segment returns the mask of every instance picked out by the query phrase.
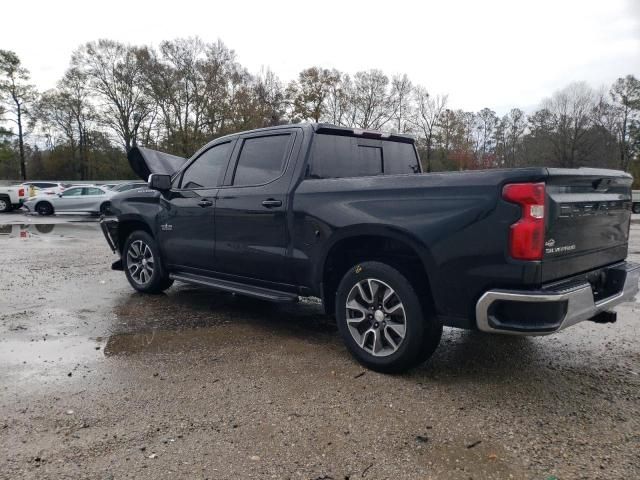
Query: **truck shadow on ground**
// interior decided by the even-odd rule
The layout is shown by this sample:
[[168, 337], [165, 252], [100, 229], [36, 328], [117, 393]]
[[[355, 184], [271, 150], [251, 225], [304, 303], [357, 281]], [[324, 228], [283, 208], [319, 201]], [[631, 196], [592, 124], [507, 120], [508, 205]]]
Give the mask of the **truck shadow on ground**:
[[[163, 295], [152, 296], [133, 293], [115, 308], [116, 319], [111, 336], [155, 333], [157, 339], [162, 338], [166, 348], [171, 348], [172, 337], [181, 337], [182, 348], [188, 348], [189, 342], [184, 338], [188, 330], [197, 330], [193, 336], [199, 347], [206, 346], [206, 340], [216, 342], [215, 328], [227, 327], [224, 342], [234, 341], [233, 335], [241, 336], [236, 341], [272, 337], [301, 340], [307, 343], [328, 345], [342, 353], [347, 361], [352, 361], [341, 340], [333, 317], [324, 314], [320, 303], [304, 300], [295, 304], [277, 304], [191, 286], [176, 286]], [[441, 381], [450, 381], [489, 379], [496, 381], [536, 377], [545, 374], [557, 376], [557, 369], [575, 372], [584, 371], [583, 375], [588, 375], [608, 361], [615, 371], [617, 360], [596, 355], [598, 349], [586, 351], [579, 360], [565, 349], [557, 337], [519, 337], [485, 334], [478, 332], [445, 328], [440, 346], [432, 358], [422, 366], [410, 373], [406, 374], [407, 378], [436, 377]], [[563, 335], [581, 334], [575, 331]], [[166, 332], [159, 336], [157, 332]]]

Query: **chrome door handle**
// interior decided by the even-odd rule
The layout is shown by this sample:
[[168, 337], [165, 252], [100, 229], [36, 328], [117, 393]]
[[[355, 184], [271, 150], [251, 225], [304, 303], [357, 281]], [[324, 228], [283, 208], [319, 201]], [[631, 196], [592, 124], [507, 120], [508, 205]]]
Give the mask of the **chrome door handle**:
[[262, 205], [266, 208], [271, 208], [278, 207], [282, 206], [282, 201], [273, 199], [267, 199], [262, 202]]
[[203, 207], [208, 207], [213, 205], [213, 202], [207, 199], [204, 199], [199, 202], [198, 203], [199, 206], [205, 208]]

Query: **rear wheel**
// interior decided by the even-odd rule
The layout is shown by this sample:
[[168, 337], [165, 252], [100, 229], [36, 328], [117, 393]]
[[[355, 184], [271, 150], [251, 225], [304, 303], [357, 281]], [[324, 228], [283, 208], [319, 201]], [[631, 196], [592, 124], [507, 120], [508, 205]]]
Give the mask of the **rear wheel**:
[[123, 250], [123, 261], [126, 277], [133, 288], [144, 293], [160, 293], [168, 288], [173, 284], [173, 280], [170, 279], [163, 266], [160, 254], [156, 241], [146, 231], [134, 231], [126, 240]]
[[6, 197], [0, 197], [0, 213], [4, 213], [9, 212], [12, 210], [12, 205], [10, 199]]
[[394, 267], [384, 263], [371, 261], [356, 265], [347, 272], [338, 286], [336, 297], [336, 315], [338, 326], [346, 346], [357, 360], [367, 367], [377, 371], [392, 373], [405, 371], [421, 363], [433, 354], [439, 343], [442, 331], [442, 325], [422, 301], [415, 288], [405, 275]]
[[44, 216], [52, 215], [54, 212], [53, 206], [48, 202], [47, 201], [43, 201], [38, 203], [35, 207], [36, 212], [41, 215]]
[[637, 213], [636, 214], [640, 213], [640, 202], [635, 202], [637, 203], [633, 203], [632, 208], [633, 213]]

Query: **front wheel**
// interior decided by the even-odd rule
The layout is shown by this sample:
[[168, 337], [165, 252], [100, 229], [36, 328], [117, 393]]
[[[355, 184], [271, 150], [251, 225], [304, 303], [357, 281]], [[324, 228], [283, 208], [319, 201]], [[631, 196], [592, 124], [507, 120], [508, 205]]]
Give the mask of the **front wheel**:
[[160, 293], [170, 287], [173, 283], [164, 269], [158, 246], [156, 242], [151, 235], [144, 231], [134, 231], [127, 239], [124, 245], [122, 256], [126, 277], [133, 288], [144, 293]]
[[637, 213], [636, 214], [640, 213], [640, 202], [635, 202], [637, 203], [633, 203], [632, 208], [633, 213]]
[[336, 295], [336, 315], [338, 326], [346, 346], [356, 359], [365, 366], [373, 370], [389, 373], [395, 373], [405, 371], [421, 363], [431, 356], [439, 344], [442, 331], [442, 326], [435, 316], [428, 311], [426, 301], [422, 301], [416, 289], [404, 274], [392, 266], [379, 262], [370, 261], [361, 263], [351, 268], [344, 276], [338, 287]]

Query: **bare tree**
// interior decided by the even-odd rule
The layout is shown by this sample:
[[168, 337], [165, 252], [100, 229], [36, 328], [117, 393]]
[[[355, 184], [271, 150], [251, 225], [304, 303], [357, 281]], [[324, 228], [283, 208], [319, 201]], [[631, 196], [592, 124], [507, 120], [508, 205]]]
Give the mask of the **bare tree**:
[[414, 89], [412, 83], [406, 74], [394, 76], [391, 82], [391, 96], [392, 108], [394, 112], [394, 119], [396, 123], [396, 131], [399, 133], [406, 133], [410, 131], [412, 126], [410, 120], [413, 108], [411, 97]]
[[383, 128], [391, 119], [394, 113], [392, 100], [388, 90], [389, 80], [387, 76], [379, 70], [372, 70], [355, 73], [352, 99], [353, 105], [353, 123], [357, 128], [378, 130]]
[[593, 123], [592, 113], [596, 102], [595, 92], [584, 82], [576, 82], [557, 92], [550, 98], [543, 101], [543, 109], [548, 112], [547, 122], [548, 121], [552, 131], [549, 137], [552, 144], [557, 160], [561, 166], [572, 168], [578, 165], [580, 158], [578, 158], [580, 152], [588, 149], [589, 138], [587, 134]]
[[26, 135], [25, 128], [26, 124], [25, 120], [30, 116], [30, 112], [29, 108], [36, 98], [37, 94], [34, 86], [28, 83], [30, 76], [29, 72], [26, 68], [22, 67], [20, 59], [14, 52], [5, 50], [0, 50], [0, 102], [12, 116], [10, 120], [16, 124], [18, 131], [17, 135], [19, 152], [20, 166], [20, 174], [22, 179], [26, 180], [27, 176], [26, 165], [25, 144], [24, 139]]
[[504, 158], [506, 167], [514, 167], [517, 165], [518, 149], [520, 145], [527, 126], [526, 114], [521, 110], [517, 108], [512, 108], [509, 113], [502, 118], [502, 126], [504, 138]]
[[73, 68], [67, 71], [64, 76], [58, 83], [57, 89], [45, 92], [41, 97], [37, 105], [37, 116], [46, 128], [52, 128], [62, 134], [71, 151], [71, 159], [76, 173], [80, 179], [86, 179], [90, 177], [89, 153], [88, 151], [90, 123], [95, 119], [94, 109], [89, 98], [90, 94], [85, 74]]
[[618, 78], [611, 88], [610, 94], [616, 106], [616, 110], [618, 119], [615, 123], [614, 129], [618, 140], [619, 148], [620, 168], [628, 171], [631, 158], [631, 150], [633, 141], [630, 134], [636, 129], [640, 120], [640, 80], [636, 79], [633, 75], [629, 75], [624, 78]]
[[306, 120], [309, 119], [317, 123], [324, 117], [327, 107], [326, 101], [332, 89], [336, 86], [340, 79], [340, 75], [338, 71], [334, 70], [324, 69], [317, 67], [311, 67], [300, 72], [297, 81], [292, 81], [287, 89], [287, 94], [292, 105], [294, 119]]
[[352, 100], [351, 102], [353, 88], [350, 76], [346, 74], [339, 73], [339, 81], [331, 85], [328, 91], [325, 100], [325, 117], [327, 121], [336, 125], [345, 126], [353, 126], [351, 113], [352, 109]]
[[140, 57], [145, 53], [145, 49], [141, 49], [110, 40], [103, 40], [87, 43], [75, 52], [72, 57], [72, 66], [87, 76], [90, 85], [99, 97], [100, 103], [99, 113], [104, 124], [115, 132], [120, 139], [127, 152], [136, 142], [139, 128], [144, 119], [152, 112], [152, 103], [145, 93], [143, 69], [144, 63]]
[[412, 118], [412, 122], [422, 135], [425, 144], [426, 152], [426, 160], [427, 172], [431, 172], [432, 168], [432, 151], [434, 139], [436, 138], [438, 128], [444, 111], [445, 111], [448, 97], [445, 95], [438, 95], [433, 98], [423, 86], [417, 86], [414, 91], [415, 112]]

